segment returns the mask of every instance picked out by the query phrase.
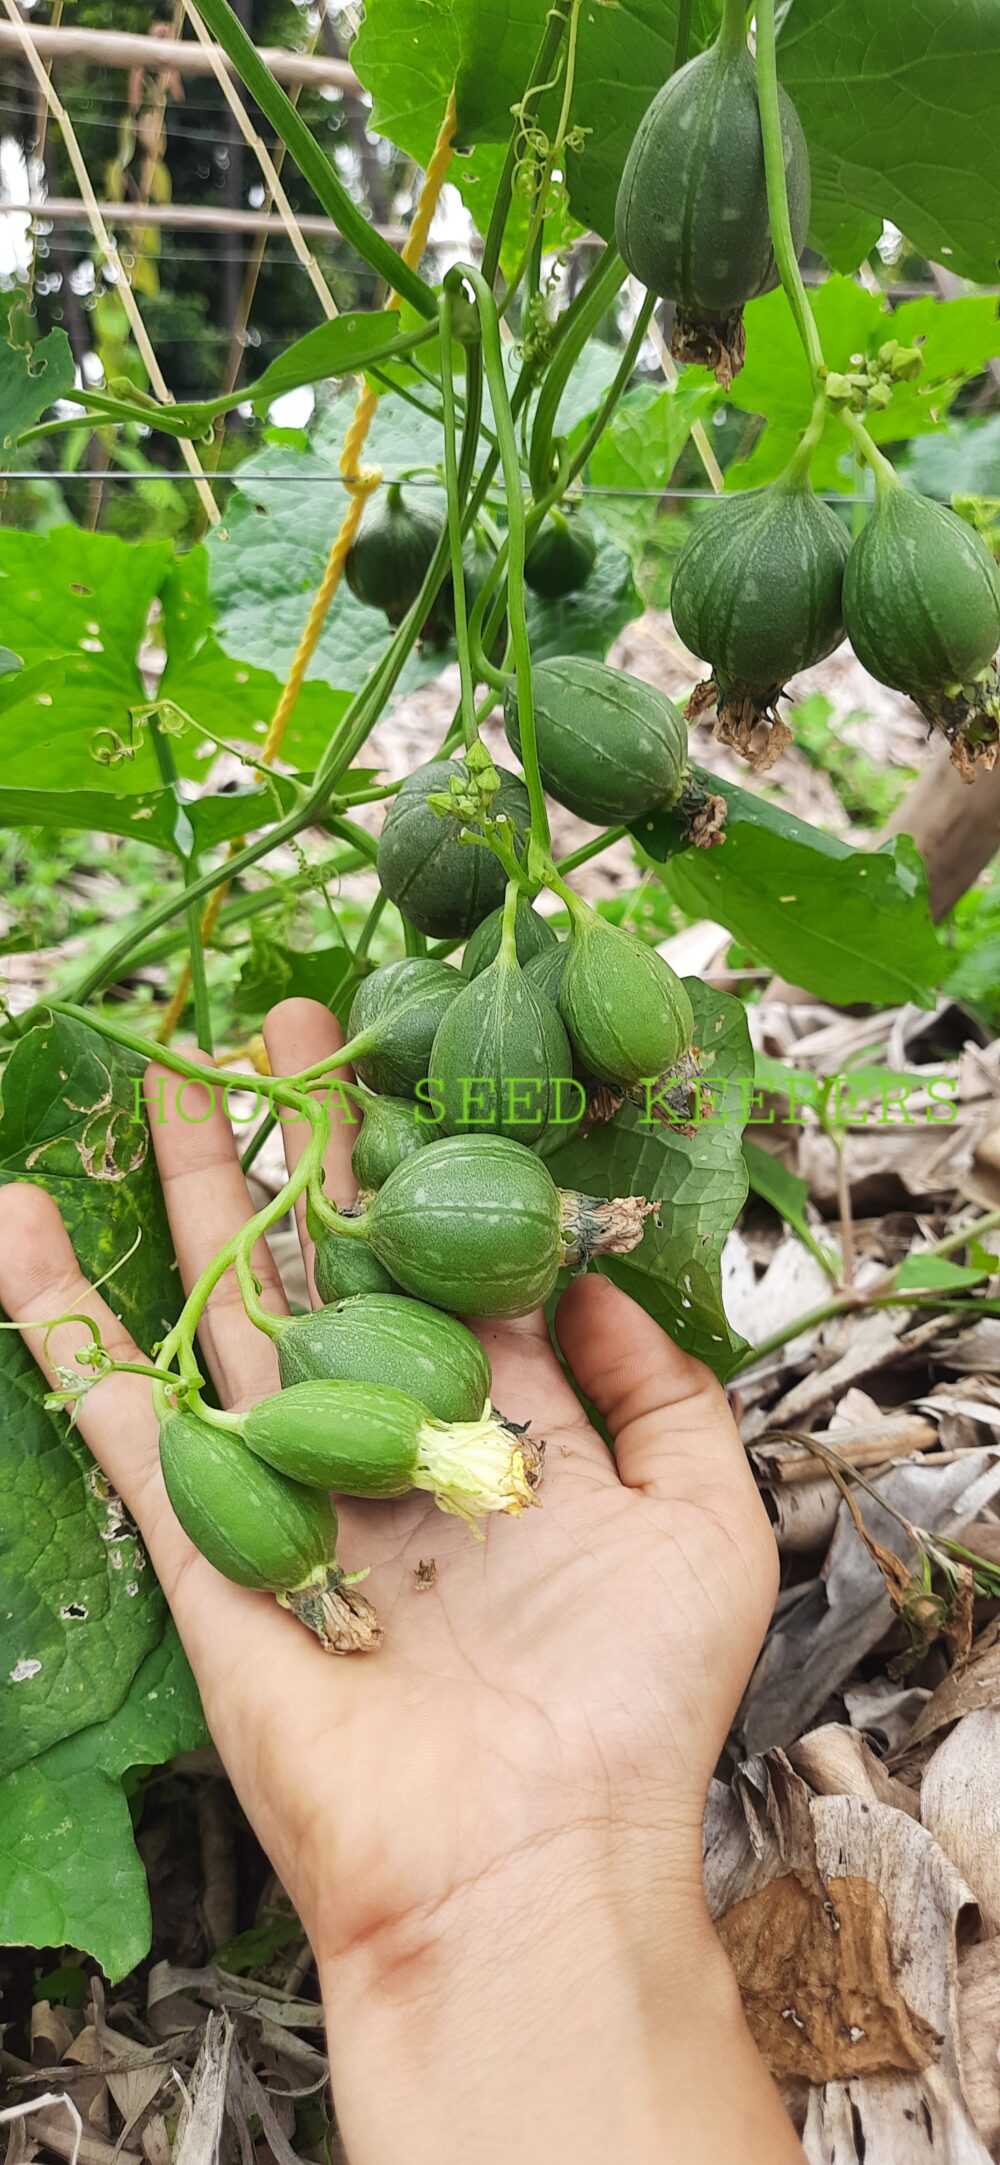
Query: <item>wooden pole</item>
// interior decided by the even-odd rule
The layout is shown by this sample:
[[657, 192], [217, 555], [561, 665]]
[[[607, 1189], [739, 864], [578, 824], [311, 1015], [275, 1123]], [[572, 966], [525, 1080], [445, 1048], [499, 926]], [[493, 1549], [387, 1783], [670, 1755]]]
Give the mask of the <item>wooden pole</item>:
[[[226, 209], [222, 207], [179, 204], [103, 203], [97, 206], [108, 226], [159, 227], [181, 230], [199, 230], [271, 235], [283, 232], [283, 221], [274, 212]], [[82, 199], [54, 197], [41, 200], [0, 201], [0, 216], [9, 213], [59, 222], [88, 222]], [[341, 237], [336, 223], [319, 214], [295, 214], [299, 231], [314, 236]], [[399, 225], [373, 228], [394, 245], [403, 246], [408, 230]]]
[[[143, 68], [153, 73], [167, 67], [183, 75], [204, 76], [213, 73], [212, 59], [202, 46], [193, 41], [156, 38], [143, 34], [102, 31], [76, 25], [30, 25], [33, 46], [43, 59], [59, 63], [73, 60], [113, 69]], [[348, 62], [323, 55], [291, 52], [283, 49], [261, 49], [260, 57], [280, 82], [340, 89], [359, 95], [362, 88]], [[17, 30], [9, 23], [0, 24], [0, 55], [21, 45]]]

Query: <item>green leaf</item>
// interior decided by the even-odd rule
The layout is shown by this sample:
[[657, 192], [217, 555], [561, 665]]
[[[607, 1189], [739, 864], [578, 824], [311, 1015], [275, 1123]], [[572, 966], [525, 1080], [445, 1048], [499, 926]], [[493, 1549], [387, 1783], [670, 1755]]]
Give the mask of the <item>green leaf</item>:
[[0, 467], [11, 465], [18, 436], [38, 422], [47, 408], [57, 400], [74, 396], [75, 367], [68, 337], [62, 329], [54, 329], [32, 347], [0, 343]]
[[399, 345], [399, 312], [379, 313], [352, 312], [321, 324], [288, 347], [253, 383], [225, 396], [199, 401], [179, 401], [166, 406], [151, 398], [123, 398], [97, 393], [84, 393], [87, 403], [110, 418], [150, 426], [174, 436], [204, 437], [214, 420], [244, 404], [266, 407], [284, 393], [305, 385], [358, 372], [392, 354]]
[[708, 918], [723, 924], [767, 966], [834, 1005], [915, 1003], [929, 1006], [949, 960], [930, 919], [925, 868], [909, 837], [899, 836], [875, 852], [860, 851], [801, 822], [777, 806], [694, 769], [709, 789], [725, 797], [728, 809], [724, 843], [706, 851], [687, 846], [678, 817], [659, 813], [631, 829], [642, 850], [660, 870], [671, 896], [693, 919]]
[[1000, 8], [995, 0], [863, 0], [793, 0], [780, 37], [779, 66], [782, 81], [797, 106], [811, 148], [813, 172], [812, 240], [837, 268], [852, 269], [859, 260], [859, 214], [895, 222], [918, 252], [984, 284], [996, 279], [997, 235], [1000, 230], [1000, 139], [995, 120], [1000, 101]]
[[[884, 218], [896, 222], [917, 250], [982, 283], [994, 281], [1000, 213], [1000, 146], [994, 118], [1000, 102], [1000, 17], [997, 0], [844, 0], [792, 0], [779, 39], [779, 73], [798, 108], [809, 143], [813, 172], [813, 240], [839, 269], [852, 270], [874, 243]], [[505, 144], [545, 18], [545, 0], [426, 0], [417, 12], [409, 0], [368, 0], [364, 26], [351, 55], [374, 99], [374, 125], [424, 162], [449, 88], [457, 75], [458, 141], [479, 146]], [[580, 9], [570, 127], [584, 132], [582, 147], [566, 157], [573, 217], [610, 240], [619, 178], [642, 113], [672, 71], [677, 0], [618, 0], [618, 5]], [[695, 6], [692, 52], [714, 35], [719, 7], [705, 0]], [[552, 131], [562, 80], [538, 107], [540, 125]]]
[[[167, 658], [158, 693], [216, 736], [258, 754], [281, 693], [283, 678], [271, 667], [258, 667], [242, 656], [228, 652], [213, 631], [214, 607], [208, 589], [211, 561], [204, 545], [189, 551], [173, 568], [161, 591]], [[282, 758], [300, 768], [314, 768], [348, 705], [349, 696], [318, 680], [303, 685], [282, 740]], [[205, 774], [206, 739], [196, 733], [172, 742], [179, 773], [197, 779]], [[276, 806], [288, 796], [288, 786], [278, 777], [262, 785], [247, 807], [257, 806], [257, 819], [229, 831], [237, 834], [277, 816]]]
[[[0, 828], [39, 828], [60, 832], [82, 831], [114, 834], [180, 855], [176, 837], [178, 802], [171, 790], [114, 795], [105, 791], [59, 791], [0, 788]], [[218, 845], [273, 821], [292, 805], [294, 790], [287, 777], [276, 775], [269, 784], [186, 801], [183, 810], [192, 829], [196, 851]]]
[[611, 1122], [567, 1143], [546, 1160], [558, 1185], [606, 1197], [633, 1194], [665, 1199], [661, 1225], [648, 1220], [642, 1243], [628, 1258], [602, 1257], [596, 1266], [640, 1303], [679, 1344], [724, 1377], [740, 1358], [745, 1343], [730, 1330], [721, 1298], [721, 1247], [745, 1200], [748, 1180], [740, 1140], [745, 1111], [745, 1080], [754, 1070], [744, 1009], [736, 999], [686, 979], [695, 1014], [696, 1041], [705, 1081], [722, 1086], [712, 1092], [713, 1114], [690, 1130], [646, 1122], [641, 1110], [627, 1106]]
[[[372, 99], [371, 130], [389, 139], [425, 168], [432, 153], [459, 62], [459, 29], [453, 0], [423, 0], [418, 12], [405, 0], [369, 0], [350, 53], [351, 62]], [[486, 231], [504, 160], [506, 142], [514, 125], [508, 108], [505, 129], [497, 144], [466, 149], [473, 139], [460, 122], [458, 139], [462, 146], [448, 173], [481, 233]], [[521, 77], [541, 32], [532, 25], [526, 31]], [[524, 234], [527, 217], [514, 211], [510, 225]], [[520, 96], [523, 80], [512, 96]]]
[[896, 1285], [899, 1290], [910, 1291], [969, 1286], [980, 1282], [989, 1272], [989, 1266], [982, 1268], [958, 1265], [948, 1258], [913, 1254], [904, 1259], [896, 1271]]
[[[580, 8], [570, 129], [584, 131], [582, 148], [567, 155], [567, 176], [572, 212], [583, 226], [593, 226], [605, 239], [613, 239], [614, 209], [620, 175], [642, 112], [672, 71], [677, 17], [676, 0], [619, 0], [617, 5]], [[544, 0], [504, 0], [485, 9], [479, 0], [459, 0], [454, 11], [458, 23], [460, 56], [457, 85], [459, 133], [469, 141], [506, 141], [510, 131], [510, 108], [523, 95], [527, 66], [541, 35], [546, 13]], [[714, 35], [719, 11], [713, 0], [694, 0], [692, 52]], [[553, 130], [563, 86], [561, 76], [556, 91], [538, 107], [543, 127]]]
[[143, 1959], [151, 1943], [151, 1918], [144, 1869], [135, 1847], [132, 1818], [120, 1781], [134, 1766], [153, 1765], [204, 1742], [205, 1732], [197, 1693], [172, 1624], [166, 1619], [160, 1639], [136, 1669], [122, 1703], [104, 1719], [96, 1719], [0, 1781], [0, 1930], [7, 1945], [74, 1946], [94, 1955], [113, 1984]]
[[[11, 678], [8, 699], [21, 699], [16, 728], [8, 732], [4, 750], [3, 783], [35, 788], [149, 789], [161, 782], [154, 753], [145, 739], [136, 746], [128, 710], [147, 698], [137, 659], [152, 601], [159, 592], [173, 559], [170, 543], [133, 543], [59, 526], [43, 534], [0, 529], [0, 607], [5, 635], [25, 660], [24, 678]], [[48, 684], [28, 674], [37, 664], [54, 670]], [[113, 755], [113, 763], [102, 764], [99, 754]]]
[[[87, 1946], [119, 1975], [148, 1945], [148, 1910], [128, 1812], [115, 1780], [129, 1765], [154, 1762], [195, 1740], [199, 1730], [194, 1689], [168, 1626], [165, 1604], [137, 1535], [66, 1416], [45, 1410], [45, 1381], [15, 1332], [0, 1333], [0, 1474], [4, 1535], [0, 1583], [0, 1769], [6, 1778], [0, 1809], [0, 1939]], [[27, 1179], [45, 1187], [60, 1207], [83, 1271], [93, 1279], [129, 1258], [104, 1284], [104, 1296], [146, 1352], [166, 1333], [178, 1310], [177, 1276], [148, 1127], [135, 1111], [136, 1084], [144, 1063], [77, 1023], [54, 1017], [19, 1040], [5, 1069], [0, 1133], [0, 1183]]]
[[750, 1188], [759, 1197], [770, 1205], [801, 1239], [833, 1282], [837, 1280], [839, 1264], [835, 1255], [818, 1240], [809, 1222], [807, 1212], [810, 1192], [807, 1183], [788, 1168], [781, 1160], [744, 1136], [743, 1148]]
[[344, 1024], [362, 973], [356, 966], [350, 949], [342, 945], [325, 945], [297, 951], [275, 937], [269, 928], [253, 937], [250, 953], [242, 967], [236, 994], [236, 1012], [255, 1027], [268, 1008], [290, 997], [310, 998], [328, 1006]]
[[[849, 278], [834, 275], [812, 293], [811, 301], [826, 360], [832, 370], [847, 371], [858, 353], [873, 358], [889, 336], [906, 346], [920, 344], [924, 367], [915, 382], [897, 385], [890, 408], [867, 415], [865, 424], [877, 442], [893, 443], [945, 429], [949, 408], [963, 384], [982, 373], [997, 346], [996, 305], [990, 296], [963, 296], [943, 303], [932, 297], [891, 310], [883, 297], [868, 292]], [[812, 412], [812, 389], [808, 367], [784, 292], [779, 289], [750, 303], [745, 312], [748, 357], [732, 391], [733, 402], [748, 413], [761, 414], [769, 424], [748, 458], [728, 468], [727, 487], [761, 486], [780, 472], [794, 451]], [[817, 488], [851, 490], [857, 483], [851, 446], [842, 422], [831, 413], [813, 463], [812, 478]]]

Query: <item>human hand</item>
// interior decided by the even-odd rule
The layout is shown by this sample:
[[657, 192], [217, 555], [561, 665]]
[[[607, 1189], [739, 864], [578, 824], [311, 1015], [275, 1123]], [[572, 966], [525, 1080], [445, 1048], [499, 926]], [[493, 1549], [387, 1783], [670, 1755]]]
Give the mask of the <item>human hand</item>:
[[[440, 2033], [450, 2041], [456, 1992], [489, 2016], [500, 1931], [514, 1935], [505, 1991], [515, 1992], [536, 1933], [561, 1920], [556, 1974], [597, 1957], [609, 2001], [621, 1965], [662, 1997], [664, 1960], [679, 1979], [678, 2017], [694, 1981], [713, 1977], [720, 2020], [736, 2021], [700, 1896], [700, 1827], [707, 1785], [765, 1629], [777, 1584], [774, 1544], [721, 1389], [607, 1279], [578, 1278], [560, 1303], [556, 1327], [564, 1357], [616, 1442], [613, 1460], [561, 1371], [541, 1316], [477, 1326], [492, 1362], [494, 1404], [547, 1443], [540, 1509], [487, 1522], [483, 1542], [424, 1497], [343, 1506], [338, 1556], [348, 1569], [372, 1565], [367, 1587], [386, 1630], [383, 1646], [371, 1659], [333, 1660], [273, 1601], [223, 1580], [184, 1537], [163, 1491], [148, 1384], [133, 1375], [110, 1375], [84, 1399], [79, 1429], [135, 1517], [174, 1614], [202, 1693], [208, 1724], [243, 1806], [306, 1924], [334, 2021], [334, 2067], [341, 2019], [358, 2042], [336, 2085], [341, 2120], [354, 2113], [358, 2072], [385, 2049], [407, 2056], [400, 2033], [443, 1992]], [[0, 1192], [0, 1296], [41, 1360], [42, 1320], [73, 1309], [93, 1315], [115, 1359], [135, 1358], [123, 1328], [83, 1282], [54, 1205], [42, 1191], [18, 1186]], [[230, 1128], [220, 1106], [197, 1126], [189, 1118], [154, 1121], [153, 1135], [183, 1281], [188, 1286], [250, 1210]], [[231, 1274], [211, 1296], [199, 1330], [203, 1355], [224, 1405], [244, 1406], [279, 1386], [272, 1343], [247, 1321]], [[273, 1072], [290, 1074], [329, 1056], [342, 1040], [325, 1008], [294, 1000], [272, 1011], [265, 1032]], [[350, 1127], [334, 1125], [326, 1188], [341, 1205], [351, 1199]], [[71, 1366], [82, 1328], [69, 1322], [50, 1335], [49, 1360]], [[284, 1307], [276, 1272], [263, 1247], [253, 1257], [267, 1307]], [[284, 1126], [290, 1164], [304, 1147], [301, 1124]], [[401, 2156], [402, 2131], [363, 2156]], [[630, 2050], [644, 2052], [641, 1987]], [[417, 1566], [434, 1559], [435, 1584], [423, 1587]], [[434, 2157], [469, 2156], [435, 2138]], [[591, 2155], [575, 2136], [574, 2159]]]

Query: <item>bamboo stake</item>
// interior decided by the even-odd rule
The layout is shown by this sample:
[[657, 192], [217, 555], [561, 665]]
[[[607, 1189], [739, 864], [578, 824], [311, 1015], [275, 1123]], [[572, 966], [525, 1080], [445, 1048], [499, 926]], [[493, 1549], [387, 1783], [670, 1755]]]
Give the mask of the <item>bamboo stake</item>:
[[[23, 52], [48, 108], [63, 137], [91, 229], [101, 253], [114, 270], [129, 325], [157, 397], [165, 404], [173, 403], [119, 253], [105, 225], [73, 124], [45, 69], [34, 44], [31, 32], [19, 15], [16, 0], [3, 0], [6, 14], [15, 27]], [[207, 518], [214, 524], [219, 523], [220, 513], [190, 439], [179, 438], [183, 461], [192, 475]]]
[[[211, 60], [203, 47], [191, 42], [162, 40], [147, 34], [106, 31], [78, 25], [39, 25], [31, 31], [41, 57], [55, 61], [75, 59], [91, 62], [99, 67], [129, 71], [137, 67], [155, 72], [165, 61], [172, 71], [183, 75], [206, 76], [213, 72]], [[273, 75], [283, 83], [311, 84], [318, 88], [335, 88], [359, 96], [362, 87], [352, 67], [344, 60], [274, 48], [260, 48], [260, 56]], [[16, 32], [0, 22], [0, 53], [20, 43]]]
[[184, 12], [199, 41], [211, 55], [213, 72], [245, 142], [257, 159], [267, 187], [297, 258], [308, 277], [327, 320], [333, 320], [338, 311], [328, 285], [312, 252], [305, 242], [295, 213], [282, 184], [278, 170], [263, 140], [254, 127], [244, 102], [227, 68], [221, 52], [210, 37], [193, 0], [182, 0]]

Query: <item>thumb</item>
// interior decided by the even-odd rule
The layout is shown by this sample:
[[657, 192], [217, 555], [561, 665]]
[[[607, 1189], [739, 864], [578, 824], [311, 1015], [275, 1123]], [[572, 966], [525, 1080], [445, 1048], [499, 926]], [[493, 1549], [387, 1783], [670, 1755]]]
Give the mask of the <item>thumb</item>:
[[589, 1273], [572, 1282], [556, 1310], [558, 1342], [582, 1391], [602, 1416], [612, 1437], [620, 1479], [628, 1486], [677, 1498], [689, 1489], [701, 1497], [722, 1478], [744, 1486], [756, 1505], [756, 1489], [724, 1391], [705, 1366], [678, 1348], [647, 1312], [606, 1277]]

